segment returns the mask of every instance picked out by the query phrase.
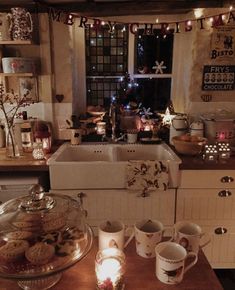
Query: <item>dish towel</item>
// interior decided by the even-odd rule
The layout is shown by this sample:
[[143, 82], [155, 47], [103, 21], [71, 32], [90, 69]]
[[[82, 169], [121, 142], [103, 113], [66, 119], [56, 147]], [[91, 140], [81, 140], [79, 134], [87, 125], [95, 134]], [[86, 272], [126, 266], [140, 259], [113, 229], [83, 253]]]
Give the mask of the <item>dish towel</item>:
[[127, 162], [126, 173], [126, 188], [132, 190], [143, 190], [143, 192], [150, 190], [158, 189], [166, 191], [168, 187], [169, 180], [169, 176], [168, 161], [143, 160], [131, 160]]

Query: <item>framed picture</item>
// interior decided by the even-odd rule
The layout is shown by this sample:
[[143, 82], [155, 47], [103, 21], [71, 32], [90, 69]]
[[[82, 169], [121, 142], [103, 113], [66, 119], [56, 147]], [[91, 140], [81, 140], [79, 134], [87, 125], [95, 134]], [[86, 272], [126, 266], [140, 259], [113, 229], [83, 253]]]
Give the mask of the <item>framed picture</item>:
[[19, 79], [19, 93], [20, 97], [23, 97], [25, 95], [33, 101], [31, 102], [37, 102], [38, 100], [38, 94], [37, 79], [34, 77], [22, 77], [20, 78]]

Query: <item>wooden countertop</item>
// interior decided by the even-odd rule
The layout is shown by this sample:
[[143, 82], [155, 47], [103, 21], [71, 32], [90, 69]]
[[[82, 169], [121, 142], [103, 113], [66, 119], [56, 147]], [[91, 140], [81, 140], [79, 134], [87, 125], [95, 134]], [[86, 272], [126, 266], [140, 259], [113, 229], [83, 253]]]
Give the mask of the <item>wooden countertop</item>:
[[[149, 259], [142, 258], [136, 254], [134, 241], [132, 241], [125, 250], [126, 258], [125, 290], [170, 290], [224, 290], [202, 251], [199, 252], [199, 258], [197, 264], [186, 273], [182, 282], [177, 285], [170, 285], [164, 284], [157, 279], [155, 275], [155, 258]], [[55, 286], [50, 289], [55, 290], [65, 290], [63, 289], [75, 290], [79, 289], [84, 290], [94, 290], [96, 282], [94, 267], [94, 261], [97, 250], [97, 241], [96, 239], [90, 253], [81, 261], [63, 273], [62, 279]], [[0, 279], [0, 288], [5, 290], [9, 289], [14, 290], [19, 290], [16, 282], [8, 280]]]
[[41, 171], [48, 171], [49, 169], [48, 164], [47, 166], [46, 161], [50, 156], [50, 154], [46, 155], [45, 160], [37, 160], [33, 159], [32, 154], [33, 153], [25, 153], [21, 156], [17, 158], [10, 158], [6, 156], [6, 149], [4, 148], [0, 148], [0, 172], [13, 171]]
[[[31, 153], [24, 153], [24, 155], [14, 159], [10, 158], [7, 158], [5, 152], [5, 148], [0, 148], [0, 172], [19, 171], [17, 172], [34, 171], [49, 171], [49, 168], [45, 161], [52, 155], [49, 153], [45, 158], [45, 160], [34, 160]], [[234, 154], [228, 159], [221, 160], [216, 162], [212, 161], [213, 162], [203, 160], [202, 156], [187, 156], [176, 153], [181, 159], [183, 163], [179, 165], [181, 170], [235, 170], [235, 156]], [[52, 152], [55, 152], [61, 143], [54, 147]], [[170, 147], [174, 150], [174, 147]]]

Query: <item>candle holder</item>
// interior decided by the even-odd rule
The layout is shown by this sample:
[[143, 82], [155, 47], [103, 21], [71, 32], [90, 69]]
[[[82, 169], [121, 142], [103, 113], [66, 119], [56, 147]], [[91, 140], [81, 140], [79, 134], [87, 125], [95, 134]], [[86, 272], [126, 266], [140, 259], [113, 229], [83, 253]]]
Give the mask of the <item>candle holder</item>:
[[123, 290], [125, 287], [124, 281], [125, 265], [125, 254], [120, 250], [116, 248], [106, 248], [106, 249], [98, 251], [96, 255], [95, 262], [95, 268], [97, 280], [96, 289], [99, 290]]

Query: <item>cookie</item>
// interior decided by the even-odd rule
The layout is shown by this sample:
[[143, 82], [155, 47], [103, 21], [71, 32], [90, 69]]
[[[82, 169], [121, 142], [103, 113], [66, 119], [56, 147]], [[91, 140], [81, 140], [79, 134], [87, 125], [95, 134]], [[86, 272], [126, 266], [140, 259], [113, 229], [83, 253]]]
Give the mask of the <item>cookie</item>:
[[40, 227], [40, 223], [38, 223], [27, 221], [16, 221], [12, 223], [14, 227], [21, 230], [30, 231], [36, 231], [40, 230], [41, 226]]
[[8, 233], [4, 236], [4, 240], [27, 240], [32, 238], [33, 237], [33, 233], [29, 231], [13, 231]]
[[25, 251], [29, 248], [29, 244], [27, 241], [23, 240], [13, 240], [9, 241], [4, 245], [0, 248], [0, 257], [4, 259], [7, 262], [12, 262], [17, 260], [23, 257], [25, 253]]
[[39, 236], [38, 239], [39, 242], [43, 242], [48, 244], [55, 245], [61, 242], [62, 240], [62, 235], [60, 231], [56, 231], [48, 233], [47, 233]]
[[26, 250], [25, 255], [26, 259], [30, 262], [35, 265], [44, 265], [48, 263], [54, 255], [55, 251], [55, 250], [54, 246], [41, 242], [37, 242], [36, 244]]
[[58, 218], [51, 220], [47, 222], [43, 222], [42, 227], [43, 227], [43, 231], [46, 233], [53, 232], [51, 231], [56, 231], [63, 228], [66, 224], [66, 219], [65, 221], [64, 217], [59, 217], [61, 218]]
[[56, 253], [57, 255], [62, 257], [70, 255], [74, 253], [75, 251], [80, 249], [79, 245], [76, 241], [72, 240], [65, 240], [55, 246]]

